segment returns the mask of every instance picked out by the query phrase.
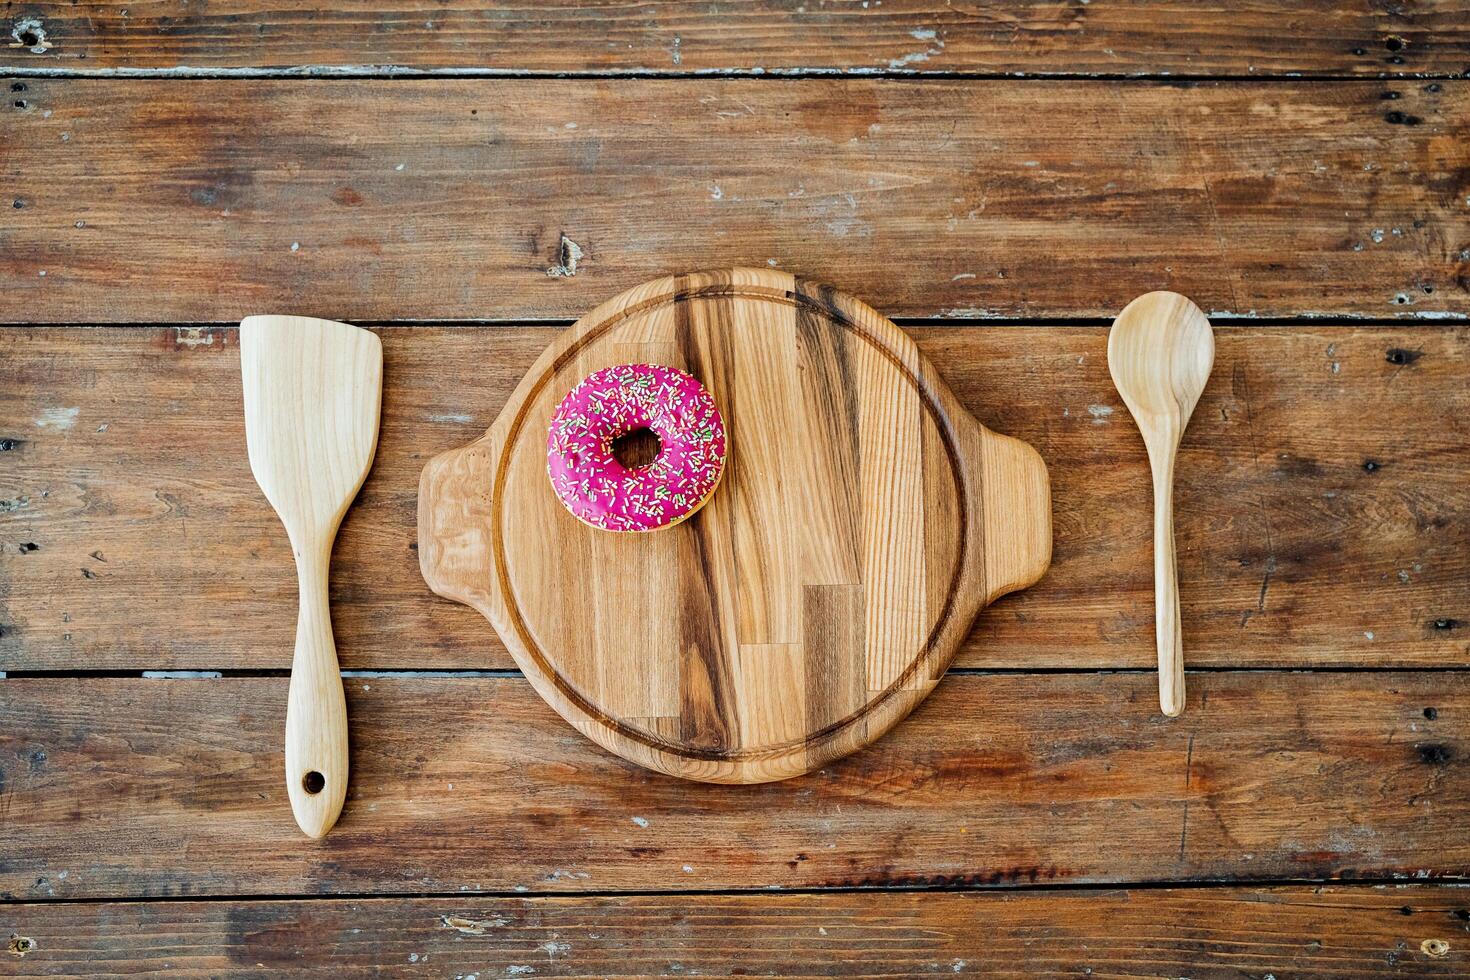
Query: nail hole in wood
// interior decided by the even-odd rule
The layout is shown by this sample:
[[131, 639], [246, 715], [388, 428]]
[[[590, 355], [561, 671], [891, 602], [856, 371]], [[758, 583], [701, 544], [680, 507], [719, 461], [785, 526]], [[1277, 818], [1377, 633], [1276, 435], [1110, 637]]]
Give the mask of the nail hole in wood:
[[1452, 758], [1452, 753], [1448, 746], [1437, 744], [1418, 745], [1418, 752], [1421, 762], [1430, 765], [1442, 765], [1448, 763]]

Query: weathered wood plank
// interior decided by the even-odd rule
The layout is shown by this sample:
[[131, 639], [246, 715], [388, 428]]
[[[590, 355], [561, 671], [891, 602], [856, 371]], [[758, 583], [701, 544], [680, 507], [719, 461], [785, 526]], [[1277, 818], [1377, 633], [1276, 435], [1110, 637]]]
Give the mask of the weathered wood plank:
[[897, 316], [1111, 316], [1138, 293], [1162, 287], [1187, 293], [1209, 312], [1279, 316], [1342, 314], [1417, 317], [1470, 311], [1470, 82], [1215, 83], [839, 80], [505, 80], [107, 80], [25, 79], [0, 118], [8, 160], [4, 322], [231, 321], [266, 308], [347, 320], [572, 317], [637, 282], [693, 267], [770, 264], [839, 285]]
[[782, 895], [646, 896], [127, 903], [82, 905], [26, 904], [0, 907], [0, 932], [31, 948], [21, 959], [0, 960], [6, 976], [67, 976], [142, 973], [165, 976], [212, 976], [270, 969], [311, 976], [392, 968], [392, 972], [443, 977], [725, 976], [734, 974], [796, 976], [885, 976], [1002, 974], [1221, 978], [1272, 974], [1326, 977], [1464, 976], [1470, 968], [1466, 924], [1470, 895], [1462, 885], [1406, 885], [1132, 890]]
[[[1186, 436], [1178, 476], [1177, 528], [1187, 660], [1190, 667], [1463, 665], [1470, 646], [1470, 331], [1463, 327], [1219, 328], [1216, 369]], [[285, 536], [247, 468], [235, 330], [15, 328], [0, 335], [0, 538], [0, 669], [286, 668], [293, 648], [296, 582]], [[1103, 327], [922, 328], [913, 334], [968, 410], [990, 427], [1037, 445], [1050, 469], [1055, 517], [1054, 565], [1038, 585], [983, 612], [957, 666], [1143, 668], [1154, 663], [1149, 485], [1142, 442], [1108, 378]], [[480, 616], [430, 594], [418, 570], [415, 506], [420, 470], [430, 455], [468, 442], [487, 428], [555, 328], [426, 328], [383, 329], [386, 367], [381, 436], [374, 469], [338, 537], [332, 584], [338, 653], [347, 668], [510, 667], [509, 656]]]
[[1319, 0], [1202, 5], [1159, 0], [1111, 0], [948, 3], [941, 0], [890, 0], [880, 4], [759, 1], [719, 5], [683, 0], [509, 3], [504, 0], [459, 0], [426, 7], [403, 1], [327, 8], [301, 0], [265, 4], [215, 0], [181, 6], [144, 2], [74, 4], [45, 0], [13, 8], [4, 66], [19, 69], [41, 66], [87, 71], [128, 68], [331, 66], [389, 66], [543, 72], [778, 72], [798, 70], [1067, 74], [1398, 75], [1463, 72], [1470, 35], [1470, 10], [1462, 0], [1436, 0], [1407, 4], [1345, 4]]
[[0, 837], [0, 899], [497, 891], [597, 891], [1067, 882], [1101, 884], [1202, 879], [1439, 877], [1470, 875], [1469, 675], [1457, 672], [1348, 674], [1228, 672], [1191, 674], [1189, 705], [1181, 719], [1166, 721], [1157, 713], [1156, 680], [1149, 674], [953, 675], [889, 737], [835, 765], [787, 782], [737, 787], [694, 784], [649, 772], [601, 751], [552, 713], [520, 678], [354, 678], [348, 685], [353, 778], [342, 820], [322, 842], [301, 836], [284, 798], [281, 749], [285, 679], [146, 680], [118, 678], [0, 679], [0, 768], [5, 780]]

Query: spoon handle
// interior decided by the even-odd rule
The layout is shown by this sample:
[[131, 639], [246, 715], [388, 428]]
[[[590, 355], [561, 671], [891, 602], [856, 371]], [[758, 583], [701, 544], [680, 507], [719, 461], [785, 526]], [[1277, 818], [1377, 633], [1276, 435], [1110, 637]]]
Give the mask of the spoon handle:
[[1154, 517], [1154, 551], [1156, 634], [1160, 704], [1163, 714], [1171, 717], [1179, 715], [1184, 708], [1185, 698], [1182, 643], [1173, 522], [1173, 486], [1174, 452], [1150, 453], [1153, 478]]

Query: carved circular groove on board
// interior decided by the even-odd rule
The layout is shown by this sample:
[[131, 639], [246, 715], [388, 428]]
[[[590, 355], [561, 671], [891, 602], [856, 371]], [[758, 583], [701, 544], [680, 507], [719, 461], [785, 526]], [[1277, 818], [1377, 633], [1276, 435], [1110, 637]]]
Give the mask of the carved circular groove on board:
[[[904, 333], [862, 303], [832, 290], [768, 270], [735, 270], [659, 280], [608, 301], [554, 342], [518, 387], [495, 425], [480, 442], [438, 458], [426, 468], [420, 504], [421, 562], [434, 590], [477, 606], [490, 618], [534, 686], [567, 720], [612, 751], [674, 775], [720, 782], [756, 782], [798, 774], [866, 745], [904, 717], [933, 688], [984, 602], [1038, 578], [1049, 557], [1050, 527], [1044, 468], [1029, 446], [990, 433], [968, 416]], [[704, 509], [682, 525], [652, 535], [615, 535], [583, 526], [557, 506], [543, 471], [538, 485], [532, 461], [544, 462], [544, 414], [587, 371], [608, 362], [658, 360], [638, 345], [649, 344], [708, 385], [728, 419], [731, 474]], [[1002, 456], [1019, 451], [1040, 481], [997, 500], [1040, 509], [1046, 533], [1022, 543], [1022, 574], [988, 576], [990, 523], [1007, 511], [984, 506], [985, 450], [998, 447]], [[435, 538], [458, 521], [483, 548], [483, 559], [450, 561]], [[830, 561], [814, 572], [804, 547], [825, 527], [840, 540], [816, 546]], [[799, 443], [775, 449], [753, 436], [769, 436], [789, 419]], [[874, 480], [893, 493], [878, 505], [863, 496]], [[652, 580], [639, 582], [629, 569], [651, 570]], [[993, 530], [1001, 544], [1013, 530], [1001, 525]], [[772, 500], [789, 502], [789, 510], [770, 511]], [[840, 683], [821, 672], [836, 664]], [[799, 490], [774, 487], [788, 478]]]

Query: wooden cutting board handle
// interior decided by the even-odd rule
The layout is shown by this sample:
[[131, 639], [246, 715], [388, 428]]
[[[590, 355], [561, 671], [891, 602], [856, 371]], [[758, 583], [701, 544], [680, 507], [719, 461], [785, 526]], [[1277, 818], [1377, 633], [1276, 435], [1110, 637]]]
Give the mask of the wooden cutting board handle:
[[435, 593], [486, 612], [489, 601], [488, 582], [491, 461], [495, 458], [486, 438], [473, 444], [439, 454], [428, 463], [421, 476], [418, 503], [419, 558], [422, 576]]
[[1003, 595], [1028, 587], [1040, 579], [1051, 563], [1052, 532], [1049, 477], [1042, 457], [1032, 446], [1018, 439], [992, 432], [980, 425], [982, 443], [980, 477], [984, 507], [984, 551], [987, 604]]

